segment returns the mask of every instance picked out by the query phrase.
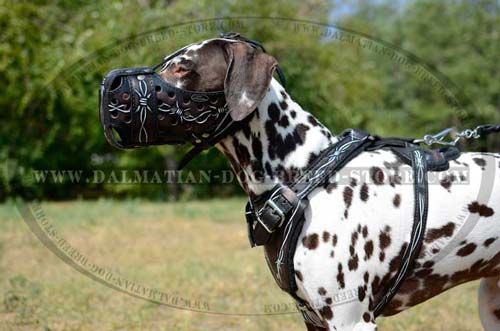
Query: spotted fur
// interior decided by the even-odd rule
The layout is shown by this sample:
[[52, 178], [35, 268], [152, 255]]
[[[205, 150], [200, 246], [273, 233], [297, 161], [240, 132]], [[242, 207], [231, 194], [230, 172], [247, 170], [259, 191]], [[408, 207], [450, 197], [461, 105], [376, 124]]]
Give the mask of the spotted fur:
[[[307, 302], [328, 326], [328, 330], [345, 331], [374, 331], [376, 327], [373, 309], [397, 271], [408, 243], [412, 227], [414, 208], [414, 187], [405, 179], [412, 176], [412, 169], [389, 150], [380, 150], [363, 153], [351, 161], [339, 172], [338, 177], [308, 195], [309, 205], [305, 212], [305, 220], [294, 257], [295, 275], [299, 289], [297, 295]], [[450, 165], [462, 171], [457, 174], [451, 170], [441, 173], [443, 177], [429, 184], [429, 210], [427, 230], [422, 249], [409, 276], [405, 280], [397, 294], [381, 314], [387, 316], [401, 312], [459, 284], [481, 278], [480, 309], [481, 320], [486, 331], [500, 330], [500, 320], [500, 154], [464, 153]], [[273, 79], [266, 94], [253, 113], [246, 120], [246, 127], [221, 141], [217, 147], [226, 155], [244, 190], [252, 198], [268, 191], [280, 182], [286, 183], [294, 178], [294, 174], [307, 166], [323, 150], [337, 141], [336, 137], [311, 114], [305, 111], [297, 104], [277, 81]], [[206, 47], [213, 53], [214, 44], [208, 43], [194, 46], [193, 51], [185, 53], [193, 59], [202, 58]], [[317, 330], [314, 326], [307, 324], [308, 330]], [[365, 176], [357, 177], [360, 168]]]
[[[332, 330], [370, 330], [374, 328], [373, 309], [397, 271], [411, 231], [414, 199], [413, 186], [403, 182], [402, 172], [407, 174], [413, 171], [390, 151], [381, 150], [376, 153], [365, 152], [351, 162], [341, 171], [340, 178], [350, 178], [349, 169], [367, 169], [365, 178], [331, 183], [309, 195], [310, 206], [306, 213], [306, 220], [294, 260], [299, 273], [296, 277], [300, 289], [297, 294], [309, 302]], [[492, 239], [492, 235], [500, 236], [500, 183], [500, 176], [496, 175], [495, 189], [488, 200], [476, 201], [485, 165], [480, 161], [480, 165], [470, 169], [468, 184], [452, 172], [444, 173], [442, 179], [429, 185], [430, 199], [428, 227], [422, 252], [411, 274], [404, 282], [396, 296], [382, 313], [387, 316], [395, 314], [430, 298], [461, 283], [484, 277], [493, 277], [500, 274], [499, 241]], [[283, 93], [278, 83], [273, 81], [268, 103], [277, 97], [271, 112], [261, 110], [266, 108], [266, 100], [259, 107], [260, 120], [250, 123], [251, 127], [259, 132], [268, 152], [261, 156], [271, 169], [299, 169], [305, 167], [309, 158], [300, 155], [317, 154], [336, 140], [333, 136], [328, 139], [320, 130], [321, 124], [301, 109], [287, 94], [287, 108], [281, 107]], [[356, 290], [358, 300], [340, 305], [334, 302], [326, 303], [322, 296], [339, 294], [347, 290]], [[488, 161], [489, 157], [464, 153], [458, 161], [462, 167], [466, 164], [477, 164], [477, 157]], [[250, 180], [248, 187], [255, 194], [263, 193], [274, 185], [253, 185]], [[283, 116], [288, 118], [287, 130], [279, 126]], [[466, 217], [471, 226], [459, 222], [461, 217]], [[302, 125], [305, 135], [294, 134]], [[361, 227], [360, 234], [353, 231], [359, 223]], [[466, 244], [458, 245], [461, 241], [469, 238]], [[290, 115], [291, 109], [295, 113], [294, 117]]]

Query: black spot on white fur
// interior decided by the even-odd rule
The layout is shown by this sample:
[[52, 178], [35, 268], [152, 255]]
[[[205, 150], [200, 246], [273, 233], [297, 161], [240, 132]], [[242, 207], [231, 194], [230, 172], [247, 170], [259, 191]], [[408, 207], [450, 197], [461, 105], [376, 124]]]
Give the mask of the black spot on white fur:
[[319, 243], [319, 238], [318, 234], [314, 233], [304, 237], [302, 240], [302, 244], [307, 248], [311, 250], [313, 250], [317, 248]]
[[445, 225], [439, 228], [435, 228], [431, 229], [428, 230], [424, 240], [425, 240], [426, 243], [430, 243], [443, 237], [450, 237], [453, 235], [455, 228], [455, 224], [452, 222], [450, 222]]
[[385, 175], [382, 169], [378, 167], [372, 167], [370, 170], [370, 175], [372, 180], [375, 185], [381, 185], [383, 184], [385, 179]]
[[340, 263], [339, 262], [338, 267], [337, 282], [338, 282], [341, 289], [345, 288], [345, 281], [342, 264]]
[[487, 249], [497, 238], [488, 238], [488, 239], [484, 241], [484, 245]]
[[475, 250], [477, 246], [477, 245], [473, 243], [470, 243], [462, 247], [457, 251], [457, 255], [462, 257], [467, 256], [473, 253]]
[[288, 127], [290, 123], [289, 122], [288, 116], [285, 115], [281, 116], [281, 117], [278, 122], [278, 125], [284, 128], [287, 128]]
[[275, 103], [271, 103], [268, 107], [268, 114], [270, 119], [275, 122], [278, 122], [280, 117], [280, 111], [276, 104]]
[[318, 121], [313, 117], [315, 116], [309, 115], [308, 118], [308, 122], [313, 126], [319, 126], [319, 125]]
[[[274, 117], [277, 121], [271, 120], [266, 121], [265, 125], [265, 129], [269, 144], [268, 150], [268, 154], [271, 160], [278, 158], [283, 161], [286, 156], [295, 150], [299, 146], [304, 144], [307, 132], [310, 128], [304, 124], [298, 124], [291, 133], [286, 134], [284, 137], [279, 133], [276, 127], [276, 123], [279, 119], [279, 111], [276, 106], [272, 107], [273, 103], [269, 108], [269, 115]], [[278, 114], [276, 115], [275, 109], [277, 110]]]
[[491, 208], [487, 206], [476, 201], [477, 202], [472, 202], [472, 203], [468, 205], [468, 210], [472, 213], [476, 213], [483, 217], [492, 217], [490, 216], [494, 215], [494, 210]]
[[343, 193], [343, 197], [345, 204], [346, 210], [345, 208], [344, 216], [347, 220], [348, 216], [348, 211], [352, 203], [353, 193], [353, 191], [351, 187], [346, 186], [344, 189]]
[[473, 160], [482, 170], [486, 170], [485, 169], [487, 165], [487, 163], [485, 159], [483, 158], [475, 157], [477, 158], [473, 158]]
[[363, 183], [360, 190], [360, 199], [365, 202], [367, 202], [369, 198], [369, 188], [367, 184], [365, 183]]
[[383, 251], [388, 247], [390, 246], [391, 242], [391, 237], [390, 233], [391, 229], [389, 226], [386, 226], [383, 232], [382, 230], [379, 235], [379, 242], [381, 251]]
[[365, 254], [364, 260], [366, 261], [370, 259], [373, 254], [374, 249], [374, 245], [372, 240], [367, 240], [364, 246]]
[[331, 320], [333, 317], [333, 312], [330, 306], [323, 306], [319, 311], [320, 315], [325, 319], [327, 320]]
[[327, 192], [330, 193], [334, 190], [337, 189], [338, 185], [336, 182], [331, 182], [333, 183], [329, 183], [326, 187]]
[[400, 194], [396, 194], [393, 199], [393, 205], [397, 208], [399, 208], [401, 204], [401, 196]]
[[349, 259], [348, 263], [348, 267], [350, 271], [354, 271], [357, 270], [359, 262], [359, 258], [357, 254], [355, 254]]
[[287, 102], [284, 100], [280, 102], [280, 107], [282, 110], [286, 110], [288, 107], [288, 106]]

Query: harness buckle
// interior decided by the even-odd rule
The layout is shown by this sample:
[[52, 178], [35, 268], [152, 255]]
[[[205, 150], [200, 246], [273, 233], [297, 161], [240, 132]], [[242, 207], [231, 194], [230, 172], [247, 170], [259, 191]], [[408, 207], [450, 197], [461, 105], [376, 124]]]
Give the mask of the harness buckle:
[[[249, 231], [251, 231], [251, 241], [259, 246], [263, 245], [269, 241], [272, 234], [284, 226], [295, 214], [289, 215], [292, 210], [297, 211], [301, 202], [294, 191], [285, 185], [279, 184], [270, 191], [269, 195], [266, 194], [266, 199], [263, 198], [254, 202], [250, 200], [247, 204], [246, 215]], [[259, 206], [254, 206], [254, 203]]]
[[[285, 214], [272, 199], [268, 199], [265, 203], [263, 207], [257, 216], [258, 221], [264, 228], [268, 233], [272, 233], [282, 226], [285, 220], [286, 219]], [[278, 216], [278, 220], [274, 224], [271, 229], [263, 220], [262, 220], [260, 216], [265, 209], [269, 210], [271, 215], [276, 216]]]

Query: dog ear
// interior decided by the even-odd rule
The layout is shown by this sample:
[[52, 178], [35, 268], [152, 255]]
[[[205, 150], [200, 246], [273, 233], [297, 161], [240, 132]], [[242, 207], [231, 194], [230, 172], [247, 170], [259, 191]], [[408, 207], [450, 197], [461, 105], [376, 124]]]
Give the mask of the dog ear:
[[255, 110], [264, 97], [271, 81], [273, 73], [277, 65], [277, 61], [271, 56], [245, 43], [236, 42], [227, 44], [228, 62], [228, 66], [224, 83], [224, 90], [231, 117], [235, 121], [241, 121]]

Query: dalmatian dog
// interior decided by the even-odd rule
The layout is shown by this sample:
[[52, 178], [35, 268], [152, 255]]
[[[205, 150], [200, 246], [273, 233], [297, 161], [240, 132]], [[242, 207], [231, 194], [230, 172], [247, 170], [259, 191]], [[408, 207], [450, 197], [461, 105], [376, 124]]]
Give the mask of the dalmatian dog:
[[[295, 276], [299, 289], [296, 295], [308, 302], [330, 331], [372, 331], [377, 329], [373, 311], [387, 284], [396, 273], [403, 253], [409, 242], [414, 212], [414, 189], [407, 179], [413, 170], [390, 151], [380, 150], [363, 153], [348, 163], [331, 183], [312, 192], [308, 197], [310, 202], [305, 214], [305, 222], [294, 257]], [[335, 136], [310, 113], [303, 109], [272, 76], [277, 63], [273, 57], [243, 42], [225, 39], [210, 39], [192, 46], [184, 53], [171, 60], [160, 73], [163, 79], [180, 88], [196, 91], [215, 91], [224, 89], [232, 119], [245, 122], [240, 130], [222, 139], [216, 146], [228, 159], [242, 187], [249, 197], [253, 198], [270, 190], [278, 183], [285, 180], [281, 174], [303, 169], [323, 150], [338, 140]], [[429, 182], [429, 213], [423, 247], [414, 267], [394, 297], [384, 309], [381, 316], [394, 315], [462, 283], [480, 279], [479, 296], [480, 321], [486, 331], [500, 331], [500, 154], [463, 153], [440, 178]], [[347, 293], [356, 293], [353, 300], [340, 300]], [[323, 330], [307, 323], [307, 330]]]

